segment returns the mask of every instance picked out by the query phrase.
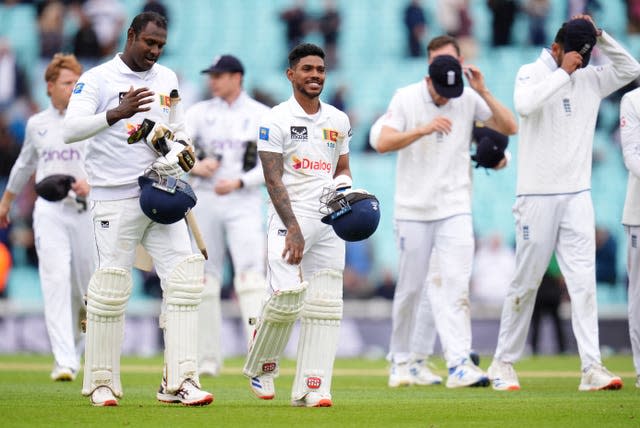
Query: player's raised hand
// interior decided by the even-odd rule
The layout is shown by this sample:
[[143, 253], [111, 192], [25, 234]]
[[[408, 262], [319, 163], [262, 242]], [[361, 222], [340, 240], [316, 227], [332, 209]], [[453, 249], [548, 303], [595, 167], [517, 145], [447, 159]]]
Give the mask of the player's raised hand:
[[565, 52], [562, 60], [561, 67], [564, 70], [570, 75], [577, 69], [581, 67], [583, 58], [578, 52], [573, 51], [569, 52]]
[[475, 66], [470, 65], [463, 68], [463, 72], [467, 79], [470, 85], [476, 92], [481, 93], [486, 91], [485, 79], [481, 71]]
[[122, 119], [131, 117], [137, 113], [149, 111], [151, 107], [147, 105], [153, 102], [154, 92], [145, 87], [134, 89], [132, 85], [127, 93], [123, 95], [117, 107], [107, 111], [107, 120], [110, 126]]

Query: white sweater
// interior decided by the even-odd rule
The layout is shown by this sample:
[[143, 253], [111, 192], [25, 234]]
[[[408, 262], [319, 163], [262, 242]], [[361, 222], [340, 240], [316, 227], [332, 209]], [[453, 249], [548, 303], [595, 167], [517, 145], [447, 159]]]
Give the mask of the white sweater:
[[602, 99], [640, 75], [640, 64], [610, 36], [603, 32], [597, 44], [601, 52], [612, 61], [607, 65], [582, 67], [570, 75], [558, 66], [548, 50], [544, 49], [536, 62], [522, 66], [517, 74], [514, 95], [515, 108], [520, 117], [520, 130], [518, 154], [517, 195], [544, 195], [573, 193], [590, 189], [593, 138], [599, 106]]
[[620, 121], [621, 141], [625, 165], [629, 171], [628, 177], [627, 190], [623, 213], [622, 224], [630, 226], [640, 226], [640, 89], [636, 89], [624, 95], [621, 102], [620, 113]]

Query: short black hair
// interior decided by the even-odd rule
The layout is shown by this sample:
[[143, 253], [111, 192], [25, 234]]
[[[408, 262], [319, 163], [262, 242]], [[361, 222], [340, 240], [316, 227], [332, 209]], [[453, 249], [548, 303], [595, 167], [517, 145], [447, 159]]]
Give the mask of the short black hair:
[[554, 43], [564, 46], [565, 36], [566, 32], [566, 28], [568, 24], [568, 22], [564, 22], [556, 34], [554, 41]]
[[290, 68], [294, 68], [300, 60], [302, 58], [308, 56], [317, 56], [325, 60], [325, 54], [322, 48], [314, 44], [308, 43], [304, 43], [298, 45], [291, 50], [288, 56], [289, 66]]
[[167, 30], [167, 20], [161, 15], [156, 12], [150, 11], [148, 12], [143, 12], [134, 17], [130, 26], [136, 36], [138, 36], [146, 26], [150, 22], [154, 23], [157, 27]]

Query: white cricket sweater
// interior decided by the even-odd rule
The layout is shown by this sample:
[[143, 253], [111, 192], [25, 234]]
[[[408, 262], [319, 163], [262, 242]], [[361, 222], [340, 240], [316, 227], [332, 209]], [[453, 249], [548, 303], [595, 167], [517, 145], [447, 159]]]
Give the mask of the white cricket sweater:
[[603, 31], [597, 45], [600, 50], [611, 62], [605, 65], [584, 67], [569, 75], [557, 65], [549, 50], [544, 49], [536, 61], [521, 67], [516, 77], [514, 96], [515, 108], [520, 117], [517, 180], [517, 195], [544, 195], [574, 193], [590, 189], [593, 139], [600, 100], [640, 75], [640, 64], [610, 36]]

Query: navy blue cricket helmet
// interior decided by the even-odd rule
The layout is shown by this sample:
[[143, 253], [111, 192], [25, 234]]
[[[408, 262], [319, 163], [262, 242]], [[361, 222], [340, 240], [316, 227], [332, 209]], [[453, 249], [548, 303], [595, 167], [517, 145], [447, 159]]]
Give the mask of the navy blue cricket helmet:
[[155, 222], [163, 224], [172, 224], [184, 218], [188, 211], [196, 205], [197, 198], [190, 185], [184, 181], [170, 176], [159, 179], [143, 175], [138, 178], [138, 182], [141, 189], [140, 200], [139, 198], [140, 206], [145, 215]]
[[378, 200], [374, 195], [367, 193], [354, 191], [331, 201], [329, 208], [332, 212], [321, 219], [323, 223], [332, 225], [335, 232], [340, 238], [346, 241], [359, 241], [369, 238], [376, 230], [380, 220], [380, 209]]

